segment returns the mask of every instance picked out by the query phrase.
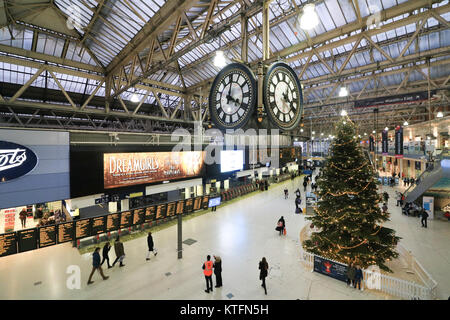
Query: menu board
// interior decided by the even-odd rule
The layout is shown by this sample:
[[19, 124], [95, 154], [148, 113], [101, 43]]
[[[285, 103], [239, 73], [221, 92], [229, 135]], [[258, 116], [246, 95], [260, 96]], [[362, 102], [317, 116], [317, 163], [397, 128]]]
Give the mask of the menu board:
[[184, 200], [182, 200], [177, 202], [176, 211], [177, 216], [179, 214], [183, 214], [184, 212]]
[[15, 232], [11, 232], [13, 233], [0, 234], [0, 257], [1, 257], [17, 253], [16, 234]]
[[57, 228], [56, 225], [52, 225], [48, 226], [44, 226], [39, 228], [39, 248], [48, 247], [46, 246], [56, 245], [56, 238], [57, 232], [56, 233]]
[[209, 197], [210, 196], [204, 196], [203, 199], [202, 204], [202, 208], [204, 209], [208, 209]]
[[69, 223], [64, 223], [58, 224], [58, 243], [62, 243], [69, 242], [74, 240], [74, 223], [72, 222], [67, 222]]
[[120, 223], [120, 214], [118, 213], [112, 213], [107, 216], [106, 229], [107, 232], [113, 231], [119, 229]]
[[84, 237], [88, 237], [91, 235], [90, 230], [90, 219], [84, 219], [82, 220], [76, 220], [75, 223], [75, 235], [76, 239], [82, 238]]
[[37, 249], [37, 228], [33, 228], [33, 229], [22, 230], [17, 232], [18, 250], [20, 252], [24, 252], [32, 250]]
[[127, 212], [122, 212], [121, 215], [120, 224], [120, 228], [125, 228], [130, 226], [132, 222], [132, 216], [130, 211], [125, 211]]
[[143, 208], [139, 209], [135, 209], [133, 212], [133, 225], [136, 225], [143, 224], [145, 219], [144, 210]]
[[186, 199], [185, 204], [185, 212], [189, 213], [193, 211], [193, 198], [188, 198], [190, 199]]
[[195, 211], [201, 209], [202, 199], [202, 197], [198, 197], [194, 199], [194, 203], [193, 210]]
[[166, 215], [166, 204], [161, 204], [157, 206], [156, 211], [156, 219], [164, 218]]
[[156, 216], [156, 206], [149, 206], [151, 207], [147, 207], [145, 211], [145, 222], [149, 222], [155, 220]]
[[91, 235], [96, 235], [101, 234], [106, 232], [106, 216], [100, 216], [102, 217], [97, 217], [91, 218]]
[[171, 216], [175, 215], [176, 203], [177, 202], [172, 202], [167, 204], [167, 216]]

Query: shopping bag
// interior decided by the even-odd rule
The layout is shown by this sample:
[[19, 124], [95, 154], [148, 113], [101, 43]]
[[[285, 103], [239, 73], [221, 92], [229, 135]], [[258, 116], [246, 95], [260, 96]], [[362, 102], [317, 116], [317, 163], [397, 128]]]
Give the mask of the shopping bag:
[[284, 230], [284, 234], [286, 237], [287, 232], [285, 227]]

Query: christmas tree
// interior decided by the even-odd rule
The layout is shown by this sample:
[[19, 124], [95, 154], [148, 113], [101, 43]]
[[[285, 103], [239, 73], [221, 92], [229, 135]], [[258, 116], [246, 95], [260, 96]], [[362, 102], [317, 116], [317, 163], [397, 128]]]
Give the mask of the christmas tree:
[[371, 265], [377, 265], [383, 270], [391, 272], [384, 262], [399, 256], [395, 249], [400, 238], [395, 236], [395, 230], [383, 227], [383, 223], [389, 220], [389, 214], [381, 211], [379, 207], [382, 197], [378, 192], [374, 169], [364, 154], [357, 138], [358, 134], [355, 126], [347, 116], [337, 123], [335, 140], [330, 147], [330, 151], [321, 175], [317, 183], [319, 187], [318, 193], [319, 199], [315, 208], [315, 215], [308, 218], [319, 231], [312, 234], [311, 239], [304, 241], [303, 246], [307, 251], [327, 258], [345, 263], [353, 262], [359, 265], [364, 269]]

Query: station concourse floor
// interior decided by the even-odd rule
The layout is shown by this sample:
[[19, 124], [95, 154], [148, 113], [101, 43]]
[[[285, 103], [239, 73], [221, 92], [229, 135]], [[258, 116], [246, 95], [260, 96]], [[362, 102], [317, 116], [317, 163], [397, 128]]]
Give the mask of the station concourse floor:
[[[299, 188], [302, 194], [302, 208], [306, 204], [301, 177], [270, 186], [268, 191], [251, 193], [247, 198], [217, 208], [217, 210], [183, 222], [183, 240], [192, 239], [197, 241], [191, 245], [183, 244], [183, 259], [177, 259], [177, 225], [152, 234], [159, 255], [146, 262], [147, 247], [146, 237], [124, 242], [126, 257], [122, 269], [117, 265], [110, 270], [103, 264], [104, 273], [111, 278], [103, 281], [97, 271], [93, 277], [94, 283], [88, 286], [87, 280], [92, 268], [92, 258], [90, 254], [81, 255], [69, 243], [0, 258], [0, 299], [80, 299], [84, 300], [109, 299], [206, 300], [220, 299], [224, 300], [295, 299], [307, 300], [326, 299], [362, 300], [375, 299], [397, 299], [393, 297], [350, 288], [344, 283], [320, 274], [310, 272], [301, 266], [299, 260], [299, 231], [306, 223], [304, 215], [294, 214], [294, 191]], [[394, 188], [382, 187], [390, 193], [389, 207], [392, 219], [386, 226], [394, 228], [402, 239], [401, 243], [412, 252], [438, 283], [438, 298], [447, 299], [450, 294], [450, 280], [447, 275], [450, 265], [450, 222], [428, 220], [428, 229], [421, 228], [419, 219], [402, 215], [399, 207], [395, 206]], [[213, 293], [205, 293], [206, 285], [201, 267], [207, 254], [222, 256], [223, 288], [214, 288]], [[66, 272], [71, 264], [81, 268], [81, 289], [68, 289], [66, 283], [69, 276]], [[259, 279], [258, 263], [264, 255], [269, 263], [269, 275], [266, 280], [268, 295], [265, 295]], [[279, 236], [275, 229], [279, 216], [285, 216], [287, 236]], [[289, 190], [289, 199], [285, 200], [283, 190], [287, 186]], [[111, 263], [116, 259], [113, 248], [110, 252]]]

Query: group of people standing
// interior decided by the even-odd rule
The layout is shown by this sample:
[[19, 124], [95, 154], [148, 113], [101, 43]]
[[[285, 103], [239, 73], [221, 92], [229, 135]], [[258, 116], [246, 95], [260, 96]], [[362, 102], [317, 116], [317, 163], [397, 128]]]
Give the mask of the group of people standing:
[[357, 289], [357, 286], [359, 290], [363, 291], [363, 288], [361, 288], [361, 283], [363, 279], [363, 274], [362, 270], [359, 265], [355, 265], [354, 263], [350, 263], [347, 267], [346, 276], [347, 274], [347, 285], [350, 286], [350, 285]]
[[212, 274], [214, 271], [214, 273], [216, 277], [216, 288], [222, 287], [222, 261], [220, 257], [218, 256], [213, 256], [215, 261], [211, 261], [211, 256], [207, 254], [207, 260], [204, 262], [202, 267], [206, 282], [206, 288], [205, 292], [208, 293], [213, 292], [212, 284]]

